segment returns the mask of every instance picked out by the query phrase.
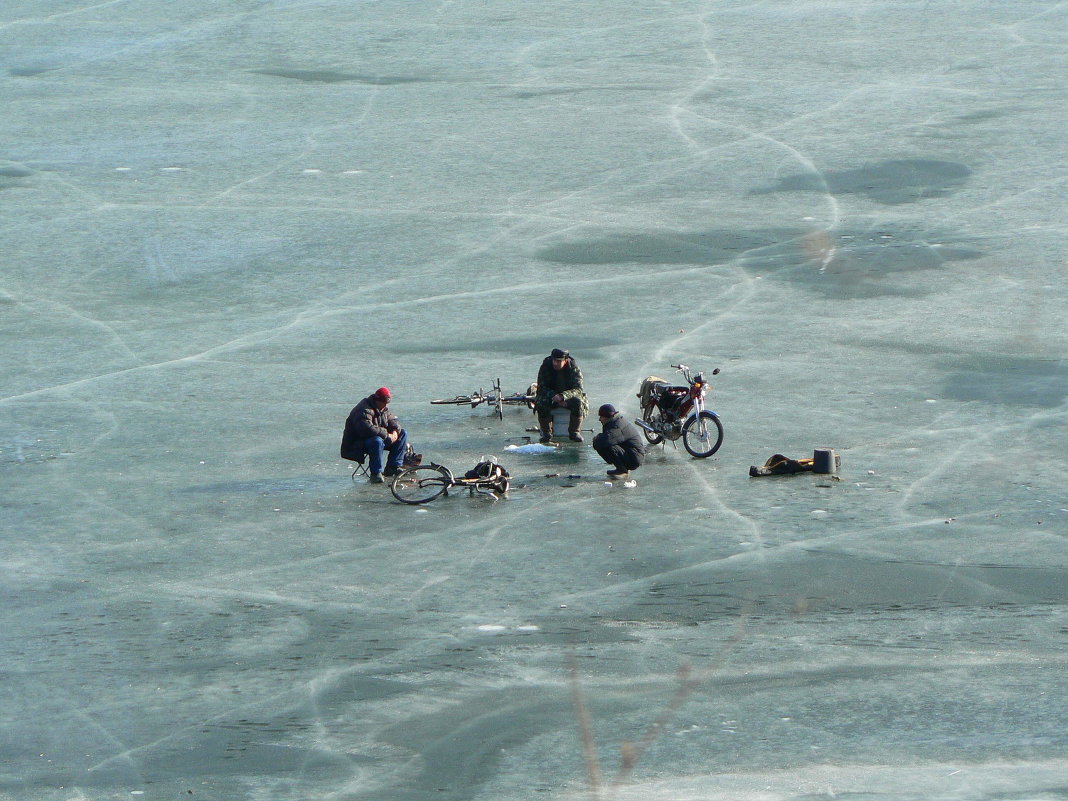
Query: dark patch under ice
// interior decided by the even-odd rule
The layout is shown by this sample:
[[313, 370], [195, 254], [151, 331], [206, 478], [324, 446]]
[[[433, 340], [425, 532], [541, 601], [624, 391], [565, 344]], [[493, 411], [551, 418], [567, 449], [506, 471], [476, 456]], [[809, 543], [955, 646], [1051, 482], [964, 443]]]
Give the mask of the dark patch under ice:
[[853, 169], [830, 170], [815, 174], [809, 173], [792, 175], [781, 178], [774, 186], [755, 192], [828, 192], [832, 194], [860, 194], [882, 203], [896, 205], [943, 197], [963, 186], [973, 172], [964, 164], [939, 160], [914, 158], [910, 159], [892, 159]]

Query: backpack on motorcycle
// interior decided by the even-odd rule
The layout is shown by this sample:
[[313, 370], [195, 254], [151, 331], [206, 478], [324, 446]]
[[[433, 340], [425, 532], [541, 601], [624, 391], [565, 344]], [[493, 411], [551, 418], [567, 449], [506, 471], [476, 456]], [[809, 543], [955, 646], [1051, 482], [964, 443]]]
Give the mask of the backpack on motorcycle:
[[640, 407], [644, 409], [651, 405], [653, 401], [660, 391], [660, 388], [668, 384], [665, 380], [656, 376], [647, 376], [641, 383], [638, 395]]

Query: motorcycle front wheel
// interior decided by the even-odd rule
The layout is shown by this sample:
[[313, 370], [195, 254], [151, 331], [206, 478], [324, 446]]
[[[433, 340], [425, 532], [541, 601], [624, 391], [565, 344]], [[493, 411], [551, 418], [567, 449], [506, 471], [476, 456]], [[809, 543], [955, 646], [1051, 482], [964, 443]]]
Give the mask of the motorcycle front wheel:
[[[655, 445], [662, 443], [665, 439], [661, 434], [653, 432], [643, 428], [642, 430], [645, 437], [650, 444]], [[652, 424], [654, 416], [658, 416], [656, 406], [649, 406], [643, 410], [643, 420], [648, 423]]]
[[697, 458], [706, 458], [714, 454], [722, 444], [723, 436], [723, 427], [718, 417], [709, 411], [702, 411], [699, 415], [688, 420], [683, 429], [683, 440], [686, 450], [693, 456]]

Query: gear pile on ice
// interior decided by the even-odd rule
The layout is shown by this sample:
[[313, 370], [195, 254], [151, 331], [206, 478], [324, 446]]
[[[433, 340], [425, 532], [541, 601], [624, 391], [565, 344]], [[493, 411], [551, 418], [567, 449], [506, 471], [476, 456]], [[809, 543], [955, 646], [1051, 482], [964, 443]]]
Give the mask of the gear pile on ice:
[[422, 462], [422, 454], [415, 453], [414, 449], [411, 444], [407, 444], [402, 464], [404, 468], [419, 466]]
[[505, 468], [497, 463], [495, 459], [488, 459], [484, 457], [483, 460], [476, 464], [474, 468], [466, 472], [464, 477], [470, 479], [506, 479], [511, 477]]
[[780, 454], [775, 454], [767, 460], [763, 466], [751, 466], [748, 474], [752, 477], [789, 474], [814, 470], [814, 458], [808, 458], [795, 460]]

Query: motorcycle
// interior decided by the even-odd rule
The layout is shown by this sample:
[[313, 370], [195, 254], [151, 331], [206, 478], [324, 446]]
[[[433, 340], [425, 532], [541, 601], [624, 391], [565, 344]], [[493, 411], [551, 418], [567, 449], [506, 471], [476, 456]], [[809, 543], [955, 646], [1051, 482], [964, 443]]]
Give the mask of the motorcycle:
[[[651, 445], [659, 444], [666, 439], [674, 441], [682, 437], [685, 448], [693, 457], [706, 458], [716, 453], [723, 441], [723, 426], [717, 414], [705, 408], [705, 399], [709, 386], [702, 373], [691, 374], [691, 368], [683, 364], [671, 365], [685, 378], [686, 386], [674, 386], [654, 375], [643, 380], [638, 395], [643, 417], [634, 421]], [[718, 375], [719, 367], [710, 374]]]

